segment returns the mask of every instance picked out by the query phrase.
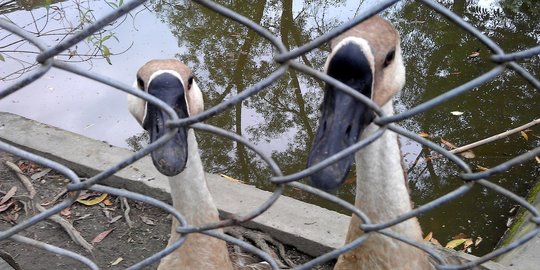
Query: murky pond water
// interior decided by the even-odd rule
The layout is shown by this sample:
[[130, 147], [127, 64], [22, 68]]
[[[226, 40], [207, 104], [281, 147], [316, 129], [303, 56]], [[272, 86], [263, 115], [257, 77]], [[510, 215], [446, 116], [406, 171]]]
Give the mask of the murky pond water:
[[[269, 43], [241, 25], [191, 3], [172, 4], [167, 1], [153, 1], [110, 26], [99, 36], [78, 45], [58, 58], [130, 84], [138, 67], [152, 58], [178, 58], [192, 66], [209, 108], [263, 79], [278, 67], [271, 60], [275, 51]], [[487, 49], [471, 35], [456, 27], [434, 12], [417, 3], [401, 2], [383, 13], [400, 30], [407, 69], [407, 84], [396, 100], [397, 111], [404, 111], [489, 71], [494, 65], [490, 63]], [[322, 82], [290, 69], [285, 76], [264, 91], [206, 122], [246, 136], [277, 161], [285, 175], [305, 168], [307, 151], [311, 143], [318, 116], [318, 107], [322, 94]], [[127, 112], [125, 96], [122, 92], [63, 71], [53, 70], [39, 80], [0, 101], [0, 110], [15, 113], [119, 146], [128, 147], [127, 139], [142, 131]], [[420, 115], [399, 123], [411, 131], [428, 133], [433, 141], [445, 140], [459, 146], [470, 143], [531, 121], [540, 115], [539, 93], [513, 72], [506, 71], [491, 82]], [[298, 47], [353, 17], [374, 1], [364, 1], [360, 5], [355, 1], [252, 1], [225, 1], [224, 5], [231, 7], [277, 35], [288, 48]], [[481, 255], [493, 249], [505, 229], [513, 201], [477, 187], [459, 200], [440, 207], [419, 218], [425, 233], [430, 232], [443, 244], [461, 232], [473, 238], [482, 237], [483, 241], [473, 252]], [[481, 1], [444, 1], [444, 4], [498, 43], [507, 51], [515, 51], [540, 44], [540, 10], [536, 1]], [[26, 6], [12, 5], [0, 8], [0, 14], [37, 35], [48, 45], [54, 45], [88, 16], [100, 17], [114, 8], [103, 1], [84, 1], [78, 6], [73, 0], [51, 4], [49, 11], [35, 2]], [[453, 190], [462, 184], [457, 167], [444, 158], [429, 158], [432, 153], [416, 143], [402, 139], [402, 148], [407, 166], [414, 204], [421, 205]], [[254, 153], [242, 146], [224, 139], [199, 132], [200, 145], [206, 170], [224, 174], [269, 191], [273, 188], [266, 180], [272, 174]], [[474, 149], [475, 158], [466, 160], [473, 168], [492, 167], [540, 145], [540, 128], [534, 127], [526, 131], [528, 140], [518, 134]], [[0, 30], [0, 54], [5, 60], [0, 63], [0, 87], [13, 83], [34, 61], [35, 49], [4, 30]], [[530, 161], [492, 179], [497, 183], [524, 197], [539, 177], [539, 165]], [[329, 49], [326, 45], [299, 58], [302, 63], [321, 70]], [[344, 212], [335, 206], [296, 190], [287, 190], [288, 195], [332, 209]], [[354, 181], [348, 181], [336, 194], [350, 201], [354, 198]], [[540, 71], [540, 58], [536, 57], [522, 62], [523, 66], [537, 77]], [[110, 52], [110, 65], [103, 57], [103, 49], [97, 52], [93, 45], [101, 40]], [[473, 60], [466, 57], [479, 49], [481, 55]], [[462, 115], [453, 115], [451, 111], [460, 111]]]

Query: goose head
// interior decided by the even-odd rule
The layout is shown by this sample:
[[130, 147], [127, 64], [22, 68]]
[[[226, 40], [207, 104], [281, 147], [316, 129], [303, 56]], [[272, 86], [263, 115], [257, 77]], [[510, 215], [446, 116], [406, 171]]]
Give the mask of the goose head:
[[[398, 33], [390, 23], [380, 17], [375, 16], [357, 25], [336, 38], [332, 42], [332, 50], [325, 64], [325, 73], [364, 95], [371, 98], [377, 105], [382, 106], [391, 101], [392, 96], [400, 91], [405, 82], [405, 69], [402, 59]], [[364, 104], [346, 93], [327, 83], [321, 108], [321, 117], [314, 140], [312, 149], [308, 157], [308, 166], [316, 164], [357, 142], [366, 126], [370, 124], [374, 118], [374, 113]], [[310, 181], [313, 186], [328, 191], [335, 190], [345, 179], [350, 169], [353, 159], [352, 154], [310, 176]]]
[[[204, 108], [202, 96], [201, 92], [193, 78], [191, 70], [184, 64], [177, 60], [169, 59], [171, 60], [151, 60], [140, 68], [137, 73], [135, 87], [152, 95], [158, 98], [173, 108], [179, 118], [185, 118], [202, 112]], [[187, 127], [180, 127], [174, 137], [158, 149], [151, 153], [151, 157], [155, 166], [160, 173], [169, 176], [173, 176], [178, 174], [184, 170], [187, 160]], [[169, 130], [165, 125], [169, 117], [166, 113], [154, 105], [132, 95], [128, 95], [128, 107], [130, 112], [142, 127], [149, 132], [151, 143], [157, 140]]]

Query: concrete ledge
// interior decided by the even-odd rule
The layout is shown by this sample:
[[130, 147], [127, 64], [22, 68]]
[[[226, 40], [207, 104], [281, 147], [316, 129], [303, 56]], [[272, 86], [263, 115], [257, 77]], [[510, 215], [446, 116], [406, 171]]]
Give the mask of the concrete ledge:
[[[81, 177], [92, 176], [123, 160], [133, 153], [129, 150], [117, 147], [57, 128], [40, 123], [17, 115], [0, 112], [0, 140], [63, 164], [75, 171]], [[289, 197], [282, 196], [269, 210], [245, 226], [260, 229], [267, 232], [283, 243], [293, 246], [305, 253], [314, 256], [318, 256], [342, 245], [345, 240], [345, 235], [350, 218], [342, 214], [296, 200]], [[105, 180], [103, 184], [136, 192], [170, 202], [170, 192], [166, 177], [158, 173], [152, 164], [150, 158], [145, 157]], [[271, 194], [251, 186], [230, 181], [214, 174], [207, 174], [208, 185], [218, 207], [222, 213], [232, 213], [242, 215], [262, 204]]]

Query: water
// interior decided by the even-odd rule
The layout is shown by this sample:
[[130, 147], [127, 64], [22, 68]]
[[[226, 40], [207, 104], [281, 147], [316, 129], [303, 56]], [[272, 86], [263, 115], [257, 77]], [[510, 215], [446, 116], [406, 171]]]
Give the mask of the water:
[[[136, 70], [149, 59], [175, 57], [189, 64], [193, 69], [200, 87], [204, 91], [207, 109], [236, 94], [267, 76], [278, 67], [270, 60], [275, 51], [270, 43], [236, 23], [190, 3], [171, 4], [156, 0], [109, 27], [101, 37], [111, 33], [118, 39], [110, 38], [104, 43], [112, 52], [111, 65], [99, 57], [60, 56], [67, 61], [78, 61], [79, 65], [129, 84], [133, 83]], [[402, 45], [407, 67], [407, 85], [395, 100], [397, 111], [404, 111], [484, 73], [494, 67], [488, 60], [488, 50], [471, 36], [419, 4], [402, 1], [382, 14], [395, 24], [402, 36]], [[206, 122], [246, 136], [266, 153], [272, 155], [286, 175], [305, 168], [307, 151], [311, 144], [318, 117], [318, 108], [322, 95], [322, 82], [290, 69], [286, 75], [272, 84], [270, 88]], [[56, 69], [38, 81], [0, 101], [0, 110], [12, 112], [119, 146], [128, 147], [126, 140], [142, 131], [128, 113], [124, 93]], [[531, 121], [540, 115], [538, 92], [512, 71], [506, 71], [493, 81], [455, 99], [399, 124], [414, 132], [427, 132], [432, 140], [439, 143], [441, 138], [459, 146], [470, 143]], [[289, 49], [297, 47], [330, 30], [359, 13], [375, 1], [365, 1], [359, 4], [354, 1], [254, 1], [227, 1], [223, 3], [275, 33]], [[480, 255], [492, 250], [505, 229], [512, 201], [477, 187], [461, 199], [438, 208], [419, 218], [425, 233], [434, 232], [434, 237], [444, 244], [461, 232], [472, 238], [482, 237], [483, 242], [472, 251]], [[509, 4], [505, 1], [447, 1], [443, 3], [502, 46], [505, 51], [515, 51], [540, 44], [540, 16], [533, 0]], [[402, 138], [402, 148], [409, 173], [411, 192], [415, 205], [421, 205], [453, 190], [463, 183], [458, 179], [459, 169], [445, 159], [437, 157], [416, 143]], [[272, 190], [273, 186], [266, 180], [272, 174], [253, 152], [231, 141], [199, 132], [200, 146], [206, 170], [227, 175], [266, 190]], [[76, 26], [82, 14], [70, 0], [52, 5], [61, 7], [65, 14], [55, 14], [46, 25], [45, 8], [37, 7], [31, 11], [5, 10], [2, 15], [31, 31], [41, 30], [42, 39], [51, 46], [64, 37], [58, 27]], [[494, 166], [539, 145], [539, 127], [527, 131], [528, 141], [518, 134], [473, 150], [477, 158], [465, 160], [475, 169]], [[538, 164], [530, 161], [492, 179], [497, 183], [523, 196], [540, 176]], [[0, 49], [6, 61], [0, 63], [1, 86], [12, 83], [14, 77], [8, 74], [32, 63], [36, 54], [9, 52], [14, 46]], [[302, 63], [322, 70], [329, 47], [323, 46], [297, 59]], [[345, 213], [343, 209], [297, 190], [287, 189], [287, 195]], [[80, 10], [90, 10], [98, 18], [113, 8], [100, 1], [82, 2]], [[354, 197], [354, 171], [350, 179], [336, 193], [351, 202]], [[520, 63], [538, 78], [539, 56]], [[18, 40], [1, 30], [0, 47]], [[81, 42], [76, 49], [79, 54], [94, 52], [94, 47]], [[480, 58], [468, 61], [467, 56], [480, 48]], [[16, 44], [18, 50], [32, 50], [31, 46]], [[452, 115], [451, 111], [461, 111], [462, 115]]]

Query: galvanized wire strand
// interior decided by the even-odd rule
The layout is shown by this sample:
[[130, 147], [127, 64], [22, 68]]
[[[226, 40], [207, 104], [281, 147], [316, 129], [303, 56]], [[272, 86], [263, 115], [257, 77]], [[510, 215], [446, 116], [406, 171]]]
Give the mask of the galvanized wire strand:
[[472, 90], [477, 87], [492, 80], [506, 69], [504, 66], [498, 66], [487, 72], [482, 75], [477, 77], [470, 81], [444, 93], [421, 104], [420, 104], [409, 110], [395, 115], [385, 117], [385, 118], [376, 119], [375, 123], [382, 125], [403, 120], [418, 114], [425, 112], [430, 109], [460, 95]]
[[511, 53], [503, 54], [492, 55], [490, 58], [493, 62], [500, 63], [502, 63], [512, 61], [518, 61], [530, 58], [540, 54], [540, 45], [535, 47], [524, 50]]
[[475, 180], [489, 177], [493, 175], [505, 172], [509, 170], [514, 166], [525, 162], [533, 159], [540, 154], [540, 147], [530, 150], [525, 153], [514, 158], [489, 169], [481, 172], [464, 174], [460, 177], [467, 180]]
[[400, 1], [401, 0], [388, 0], [384, 1], [381, 1], [370, 8], [366, 10], [360, 15], [356, 17], [336, 28], [316, 38], [310, 42], [300, 47], [283, 54], [275, 56], [274, 60], [279, 63], [283, 63], [289, 60], [296, 58], [301, 55], [306, 53], [329, 41], [333, 38], [353, 27], [363, 21], [379, 13], [385, 9], [391, 6]]
[[64, 51], [91, 35], [100, 30], [115, 20], [124, 15], [125, 15], [142, 4], [148, 0], [133, 0], [128, 2], [127, 2], [94, 23], [85, 27], [86, 28], [78, 32], [69, 38], [63, 41], [55, 46], [51, 48], [46, 50], [35, 59], [39, 62], [43, 63], [47, 60]]
[[18, 235], [14, 235], [10, 237], [11, 240], [22, 243], [28, 245], [59, 255], [71, 258], [85, 265], [91, 269], [96, 270], [100, 268], [91, 260], [75, 252], [57, 247], [43, 242], [26, 237]]
[[[26, 86], [35, 81], [49, 71], [52, 65], [52, 61], [46, 61], [35, 70], [24, 76], [23, 79], [18, 80], [10, 86], [6, 87], [4, 90], [0, 90], [0, 99], [1, 99]], [[18, 36], [28, 41], [35, 46], [41, 51], [45, 50], [48, 47], [42, 43], [25, 30], [6, 20], [0, 17], [0, 28], [5, 29]]]
[[[170, 117], [165, 126], [169, 129], [164, 136], [114, 165], [82, 182], [77, 174], [65, 166], [36, 154], [23, 150], [24, 146], [16, 146], [0, 141], [0, 150], [53, 169], [71, 180], [66, 186], [72, 193], [62, 201], [43, 212], [35, 215], [6, 230], [0, 231], [0, 242], [9, 239], [77, 260], [92, 269], [99, 269], [95, 263], [80, 254], [18, 235], [23, 231], [72, 205], [81, 191], [86, 190], [104, 192], [138, 201], [157, 207], [173, 216], [180, 224], [175, 230], [182, 235], [175, 243], [131, 266], [127, 269], [141, 269], [158, 261], [184, 244], [190, 233], [201, 233], [236, 245], [268, 262], [272, 269], [279, 269], [276, 261], [268, 254], [250, 244], [215, 230], [233, 225], [239, 225], [255, 218], [269, 210], [283, 194], [285, 185], [290, 186], [328, 201], [350, 212], [361, 220], [359, 228], [366, 233], [353, 241], [301, 265], [294, 269], [311, 269], [361, 245], [374, 234], [380, 234], [423, 250], [437, 262], [436, 269], [468, 269], [493, 259], [514, 249], [540, 234], [540, 211], [533, 205], [514, 193], [490, 181], [490, 177], [503, 173], [540, 155], [540, 147], [529, 150], [485, 171], [473, 173], [471, 167], [464, 160], [437, 144], [399, 126], [395, 123], [419, 115], [492, 81], [504, 71], [512, 70], [540, 93], [540, 81], [516, 61], [527, 60], [540, 54], [540, 45], [506, 54], [498, 44], [444, 6], [432, 0], [420, 0], [422, 4], [438, 13], [485, 45], [493, 53], [489, 59], [498, 66], [440, 95], [399, 114], [387, 115], [372, 100], [339, 81], [318, 70], [301, 63], [295, 59], [328, 42], [333, 38], [372, 16], [382, 12], [400, 0], [381, 1], [351, 20], [299, 47], [288, 50], [281, 40], [267, 29], [229, 8], [208, 0], [197, 0], [193, 1], [244, 26], [269, 42], [277, 51], [273, 58], [277, 66], [270, 75], [231, 97], [197, 115], [180, 119], [170, 106], [150, 94], [103, 75], [85, 70], [78, 66], [54, 60], [55, 57], [146, 2], [141, 0], [127, 2], [83, 30], [53, 46], [49, 47], [29, 32], [4, 19], [0, 19], [0, 27], [29, 42], [39, 50], [37, 69], [24, 75], [12, 84], [0, 89], [0, 100], [37, 80], [54, 67], [99, 82], [112, 88], [140, 98], [155, 105]], [[268, 181], [274, 185], [274, 190], [266, 200], [242, 216], [234, 215], [216, 223], [193, 226], [172, 206], [146, 195], [101, 185], [99, 183], [160, 147], [173, 137], [179, 127], [188, 127], [233, 141], [246, 147], [262, 160], [271, 172]], [[268, 88], [286, 74], [290, 68], [335, 87], [366, 105], [374, 114], [373, 122], [380, 126], [374, 133], [319, 163], [295, 173], [284, 175], [276, 161], [244, 136], [201, 122], [225, 111]], [[455, 181], [461, 181], [458, 187], [444, 195], [385, 222], [373, 223], [366, 214], [352, 204], [331, 194], [297, 182], [367, 146], [382, 136], [384, 132], [393, 132], [414, 141], [444, 157], [457, 166]], [[512, 200], [532, 216], [529, 221], [535, 225], [534, 229], [508, 245], [493, 251], [473, 261], [460, 265], [447, 265], [441, 255], [430, 245], [409, 239], [391, 231], [389, 227], [429, 212], [440, 206], [456, 200], [471, 190], [476, 184]]]
[[239, 103], [244, 100], [260, 92], [283, 76], [287, 72], [288, 68], [286, 64], [277, 69], [266, 78], [258, 82], [252, 86], [240, 92], [236, 95], [208, 109], [201, 113], [191, 117], [177, 120], [169, 120], [167, 125], [184, 126], [190, 125], [192, 124], [203, 121], [228, 109]]

